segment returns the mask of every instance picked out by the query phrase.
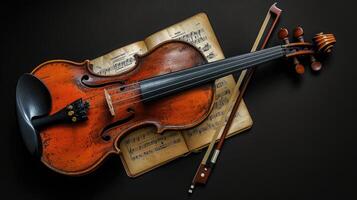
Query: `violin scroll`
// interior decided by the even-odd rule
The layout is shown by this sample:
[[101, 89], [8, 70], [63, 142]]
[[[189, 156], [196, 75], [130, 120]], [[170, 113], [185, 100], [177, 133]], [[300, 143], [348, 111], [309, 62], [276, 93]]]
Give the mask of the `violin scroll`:
[[326, 54], [330, 54], [335, 43], [336, 43], [336, 39], [334, 35], [330, 33], [329, 34], [325, 34], [322, 32], [317, 34], [316, 34], [314, 38], [313, 39], [314, 43], [316, 46], [318, 52], [321, 53]]

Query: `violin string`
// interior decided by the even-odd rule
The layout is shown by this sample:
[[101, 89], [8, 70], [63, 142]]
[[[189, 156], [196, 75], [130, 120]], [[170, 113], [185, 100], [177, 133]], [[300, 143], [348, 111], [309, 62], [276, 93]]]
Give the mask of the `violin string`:
[[[185, 81], [178, 82], [155, 89], [148, 92], [142, 93], [134, 97], [139, 96], [149, 93], [150, 93], [167, 88], [172, 87], [176, 85], [191, 81], [191, 80], [196, 79], [198, 79], [204, 76], [207, 76], [207, 74], [202, 75], [198, 76], [197, 76], [193, 78], [184, 80]], [[253, 62], [258, 60], [267, 58], [277, 52], [280, 53], [280, 49], [267, 53], [263, 56], [259, 55], [259, 58], [257, 59], [254, 58], [258, 56], [252, 57], [245, 62], [239, 64], [243, 66], [247, 64], [249, 62]], [[207, 73], [209, 77], [209, 74], [216, 73], [224, 72], [225, 71], [234, 68], [235, 71], [236, 66], [234, 62], [230, 63], [227, 63], [233, 65], [233, 66], [224, 69], [218, 70], [211, 72]], [[119, 95], [123, 93], [118, 93], [120, 94], [113, 94], [112, 97], [116, 96], [114, 95]], [[141, 88], [137, 88], [133, 90], [138, 90]], [[197, 73], [201, 72], [199, 71], [191, 74]], [[240, 63], [243, 60], [239, 60]], [[125, 100], [127, 99], [123, 99], [121, 100]], [[113, 102], [114, 103], [118, 101]], [[245, 58], [244, 60], [246, 60]], [[223, 68], [223, 66], [221, 67]], [[132, 89], [131, 91], [133, 91]]]
[[[233, 62], [242, 61], [248, 59], [252, 59], [255, 57], [257, 57], [264, 54], [274, 52], [274, 51], [277, 47], [279, 49], [280, 46], [276, 46], [271, 48], [262, 50], [261, 51], [253, 52], [255, 53], [252, 57], [252, 54], [250, 53], [245, 54], [233, 57], [228, 58], [223, 60], [217, 61], [221, 66], [233, 63]], [[117, 86], [110, 88], [105, 89], [109, 92], [113, 90], [120, 90], [120, 88], [128, 88], [131, 86], [137, 85], [137, 87], [133, 89], [125, 90], [127, 91], [122, 91], [119, 93], [111, 94], [111, 97], [115, 97], [117, 95], [124, 95], [124, 94], [140, 90], [140, 82], [136, 82], [128, 84], [119, 86], [118, 88]], [[132, 98], [143, 95], [148, 93], [142, 93], [135, 96], [132, 96]], [[192, 72], [191, 74], [199, 73], [199, 71], [195, 71], [197, 72]], [[93, 97], [98, 96], [103, 94], [98, 94], [96, 95], [90, 97]], [[215, 64], [215, 62], [210, 62], [212, 63], [206, 63], [209, 64]], [[166, 87], [171, 87], [174, 85], [169, 85]], [[165, 88], [158, 88], [157, 90], [160, 90]], [[126, 99], [122, 99], [121, 101], [124, 101], [128, 99]], [[152, 92], [157, 91], [155, 90], [149, 91]], [[120, 101], [120, 100], [116, 101], [115, 102], [115, 103], [119, 101]]]
[[[116, 107], [114, 108], [116, 109], [127, 106], [127, 105], [131, 105], [142, 102], [143, 101], [149, 100], [158, 96], [166, 93], [170, 93], [170, 92], [175, 90], [176, 89], [173, 89], [165, 91], [164, 92], [159, 94], [153, 95], [153, 96], [138, 100], [133, 102], [129, 102]], [[233, 73], [235, 70], [232, 70]]]
[[[228, 58], [222, 60], [216, 61], [217, 62], [219, 62], [219, 64], [224, 64], [229, 62], [233, 60], [234, 62], [237, 59], [243, 59], [250, 56], [251, 54], [252, 53], [248, 53], [246, 54], [245, 54]], [[122, 87], [130, 87], [130, 86], [139, 84], [139, 82], [134, 82], [129, 84], [119, 86], [120, 89]], [[257, 55], [264, 53], [266, 49], [264, 50], [253, 52]], [[113, 90], [117, 90], [118, 88], [118, 87], [112, 87], [107, 89], [108, 92]], [[214, 62], [209, 63], [205, 63], [205, 65], [210, 64], [214, 64], [216, 62]], [[128, 91], [121, 92], [121, 94], [125, 93], [130, 92], [130, 90]], [[274, 48], [269, 48], [272, 49], [277, 47], [272, 47]]]
[[[132, 99], [134, 99], [145, 94], [153, 92], [174, 86], [178, 84], [181, 84], [188, 81], [193, 80], [193, 79], [202, 77], [203, 76], [198, 76], [191, 79], [187, 79], [187, 80], [181, 82], [177, 82], [173, 84], [172, 84], [156, 89], [149, 92], [144, 93], [132, 96], [128, 98], [117, 100], [119, 101], [113, 101], [112, 103], [113, 105], [119, 103]], [[248, 62], [252, 61], [256, 61], [260, 59], [262, 59], [264, 62], [265, 60], [264, 59], [269, 58], [271, 55], [272, 57], [275, 56], [280, 55], [281, 51], [280, 50], [282, 49], [277, 49], [279, 50], [274, 50], [268, 53], [265, 53], [268, 55], [262, 56], [260, 55], [259, 59], [256, 59], [248, 60], [244, 63], [241, 64], [242, 66], [247, 65]], [[154, 98], [163, 94], [165, 94], [176, 90], [181, 88], [173, 88], [175, 89], [168, 90], [158, 94], [140, 100], [136, 102], [133, 102], [131, 103], [135, 103], [148, 100], [152, 98]], [[229, 68], [228, 69], [228, 70], [227, 73], [232, 73], [236, 70], [235, 67], [237, 66], [233, 66]], [[199, 80], [202, 81], [206, 81], [212, 78], [213, 77], [210, 77], [205, 79]], [[197, 83], [192, 83], [185, 86], [191, 86]], [[227, 70], [227, 69], [223, 69], [218, 71], [219, 72], [223, 71], [223, 72]], [[218, 72], [217, 71], [216, 71], [215, 71], [210, 74]]]
[[[220, 66], [223, 67], [226, 65], [230, 65], [234, 64], [234, 62], [241, 62], [245, 60], [250, 61], [255, 61], [254, 58], [259, 57], [260, 59], [262, 54], [258, 54], [247, 58], [238, 60], [233, 60], [235, 61], [228, 63], [224, 63], [224, 64]], [[131, 97], [133, 98], [149, 93], [151, 93], [160, 90], [177, 85], [182, 83], [184, 82], [178, 82], [176, 83], [152, 90], [148, 92], [142, 93]], [[135, 90], [140, 90], [140, 88], [135, 88], [135, 89], [120, 93], [115, 94], [111, 94], [112, 97], [115, 97], [116, 95], [120, 95], [124, 94], [128, 92], [137, 91]], [[274, 48], [275, 49], [271, 48], [271, 51], [268, 51], [263, 54], [267, 54], [274, 53], [275, 51], [279, 51], [282, 49], [278, 48], [277, 50]], [[202, 76], [197, 76], [191, 79], [187, 79], [184, 81], [190, 81], [196, 78], [200, 78]], [[197, 71], [192, 73], [190, 74], [192, 75], [196, 73], [201, 73], [201, 71]], [[219, 70], [215, 71], [212, 73], [220, 72]], [[120, 101], [124, 101], [128, 99], [121, 99]], [[119, 102], [117, 101], [112, 102], [114, 103]], [[220, 71], [227, 70], [225, 69], [224, 69]], [[244, 65], [243, 63], [242, 65]], [[234, 65], [233, 67], [235, 67]]]
[[[133, 82], [133, 83], [122, 85], [118, 87], [117, 86], [115, 87], [110, 88], [106, 89], [108, 92], [114, 90], [119, 90], [117, 89], [121, 90], [119, 89], [123, 87], [125, 88], [135, 85], [139, 84], [139, 82]], [[126, 93], [131, 91], [129, 90], [130, 91], [125, 91], [121, 92], [121, 94]]]
[[[274, 48], [270, 48], [270, 50], [270, 51], [265, 51], [265, 52], [258, 55], [251, 56], [247, 58], [243, 59], [241, 59], [238, 61], [246, 60], [248, 61], [246, 62], [258, 60], [256, 59], [254, 59], [254, 58], [259, 56], [260, 60], [262, 58], [261, 55], [266, 54], [268, 55], [265, 57], [269, 57], [270, 55], [280, 51], [281, 50], [280, 48], [276, 49], [275, 48], [277, 47], [272, 47]], [[119, 101], [113, 101], [112, 103], [113, 105], [116, 104], [126, 101], [131, 100], [129, 99], [134, 99], [142, 95], [149, 93], [150, 92], [146, 92], [138, 95], [135, 95], [128, 98], [117, 100]], [[140, 101], [132, 102], [130, 103], [136, 103], [150, 99], [160, 95], [165, 94], [169, 92], [173, 91], [178, 88], [176, 88], [171, 90], [161, 93], [154, 95], [154, 96], [142, 99]], [[176, 84], [173, 84], [163, 87], [150, 91], [151, 92], [152, 92], [176, 85], [178, 83], [174, 83]], [[140, 88], [137, 88], [127, 91], [125, 93], [134, 91], [136, 90], [140, 90]], [[124, 92], [122, 92], [118, 94], [111, 94], [112, 97], [116, 96], [114, 95], [119, 95], [124, 93]], [[95, 96], [102, 95], [100, 94], [96, 94], [98, 95], [94, 95], [88, 98], [85, 99], [87, 99], [91, 98]], [[232, 66], [233, 72], [237, 69], [235, 69], [236, 66]], [[139, 84], [139, 82], [135, 82], [137, 83], [135, 83], [129, 85]], [[240, 65], [244, 66], [246, 64], [244, 63]], [[192, 78], [193, 79], [198, 77], [199, 79], [199, 76]], [[92, 106], [92, 108], [96, 107], [97, 105], [93, 106], [95, 107]], [[204, 82], [207, 79], [203, 79]], [[128, 85], [124, 85], [125, 88]], [[233, 62], [229, 63], [228, 64], [232, 64]], [[196, 83], [192, 83], [191, 85], [195, 84]], [[210, 79], [211, 79], [211, 77], [207, 78]], [[227, 64], [227, 62], [226, 63], [223, 64]], [[106, 102], [103, 103], [106, 104]], [[268, 50], [269, 50], [269, 49], [265, 49]], [[192, 79], [187, 79], [190, 80]], [[178, 82], [181, 83], [183, 82]]]
[[[169, 93], [176, 90], [178, 88], [174, 88], [176, 89], [167, 90], [161, 93], [145, 98], [133, 102], [129, 102], [116, 107], [116, 109], [130, 105], [134, 104], [154, 98], [163, 94]], [[270, 58], [271, 55], [272, 57], [280, 55], [281, 52], [276, 50], [273, 51], [268, 54], [269, 55], [264, 56], [263, 59], [267, 59]], [[120, 101], [116, 101], [112, 102], [113, 105], [122, 102], [126, 101], [130, 99], [133, 99], [142, 95], [136, 95], [125, 99], [123, 99]], [[233, 69], [229, 69], [231, 70], [227, 72], [229, 73], [233, 73], [236, 69], [234, 68]], [[102, 103], [106, 105], [107, 104], [105, 101], [101, 103], [102, 105]], [[188, 84], [188, 85], [192, 85], [196, 83], [190, 83], [192, 84]], [[259, 59], [252, 59], [254, 61]], [[211, 79], [211, 77], [210, 77], [206, 80]], [[244, 62], [242, 65], [246, 65]], [[246, 66], [245, 68], [249, 67], [250, 66]], [[205, 81], [205, 79], [201, 79], [204, 81]], [[94, 106], [96, 107], [98, 104]], [[262, 60], [264, 61], [266, 60]], [[234, 67], [236, 67], [235, 65]], [[94, 108], [93, 106], [92, 108]]]
[[[140, 100], [141, 101], [145, 101], [156, 97], [162, 95], [169, 93], [181, 88], [186, 87], [195, 86], [193, 85], [197, 83], [192, 83], [181, 87], [172, 89], [171, 90], [167, 90], [160, 93]], [[138, 94], [140, 95], [135, 95], [128, 98], [122, 99], [121, 99], [117, 101], [112, 102], [113, 106], [115, 104], [122, 103], [131, 99], [134, 99], [138, 97], [144, 95], [142, 94]], [[232, 67], [227, 70], [231, 70], [227, 72], [226, 69], [222, 72], [231, 73], [232, 73], [237, 70], [235, 68], [231, 69]], [[172, 84], [169, 86], [162, 87], [158, 89], [154, 89], [157, 90], [161, 90], [164, 88], [165, 88], [176, 85], [177, 83], [173, 84]], [[202, 81], [204, 82], [209, 80], [213, 78], [212, 77], [208, 77], [208, 78], [200, 80], [202, 83]], [[271, 57], [270, 56], [270, 55], [266, 56], [265, 55], [264, 59], [267, 58]], [[247, 63], [243, 63], [242, 65], [247, 65]], [[179, 83], [183, 83], [188, 81], [184, 81], [183, 81]], [[219, 75], [215, 75], [217, 76], [218, 79], [219, 77]], [[281, 53], [277, 54], [280, 55], [280, 54]], [[264, 61], [266, 60], [262, 60]], [[215, 72], [217, 72], [216, 70]], [[198, 78], [200, 78], [199, 76]], [[189, 81], [191, 80], [187, 80]]]

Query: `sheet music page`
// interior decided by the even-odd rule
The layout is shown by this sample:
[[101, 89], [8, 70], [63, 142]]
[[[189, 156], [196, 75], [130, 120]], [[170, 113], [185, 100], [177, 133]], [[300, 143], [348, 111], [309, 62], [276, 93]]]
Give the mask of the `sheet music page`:
[[165, 162], [184, 154], [188, 152], [188, 149], [185, 143], [184, 139], [182, 135], [179, 131], [166, 131], [161, 135], [156, 132], [156, 127], [149, 127], [151, 128], [140, 129], [131, 133], [120, 142], [120, 148], [122, 152], [122, 159], [124, 159], [127, 171], [129, 169], [129, 173], [136, 176], [145, 171]]
[[222, 59], [224, 59], [223, 51], [220, 46], [208, 19], [207, 15], [204, 13], [200, 13], [196, 15], [185, 20], [181, 22], [171, 26], [148, 37], [144, 40], [148, 49], [151, 49], [159, 44], [168, 40], [182, 40], [188, 42], [192, 44], [200, 50], [205, 55], [206, 59], [210, 62]]
[[134, 55], [137, 54], [142, 54], [147, 52], [147, 48], [144, 42], [143, 41], [139, 41], [113, 51], [105, 55], [92, 60], [90, 62], [93, 66], [93, 72], [105, 76], [121, 74], [126, 72], [132, 69], [135, 65], [135, 60]]

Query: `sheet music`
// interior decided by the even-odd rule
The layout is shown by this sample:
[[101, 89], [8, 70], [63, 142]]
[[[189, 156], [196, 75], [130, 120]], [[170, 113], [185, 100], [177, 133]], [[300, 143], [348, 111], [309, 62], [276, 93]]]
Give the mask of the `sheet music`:
[[169, 40], [182, 40], [192, 44], [202, 52], [205, 56], [209, 62], [219, 60], [224, 58], [223, 52], [209, 23], [207, 15], [201, 13], [190, 18], [154, 34], [145, 39], [145, 42], [149, 50], [150, 49], [163, 42]]
[[100, 75], [107, 76], [119, 74], [124, 73], [132, 69], [135, 65], [135, 60], [134, 55], [137, 54], [142, 54], [147, 52], [147, 49], [145, 44], [142, 40], [138, 42], [134, 43], [113, 51], [105, 55], [95, 59], [91, 61], [93, 72], [98, 74]]
[[120, 143], [120, 149], [128, 167], [133, 174], [142, 172], [142, 171], [159, 164], [167, 160], [171, 159], [188, 152], [188, 150], [183, 137], [179, 131], [168, 131], [161, 135], [157, 133], [154, 127], [148, 127], [150, 128], [141, 129], [133, 132], [126, 136]]

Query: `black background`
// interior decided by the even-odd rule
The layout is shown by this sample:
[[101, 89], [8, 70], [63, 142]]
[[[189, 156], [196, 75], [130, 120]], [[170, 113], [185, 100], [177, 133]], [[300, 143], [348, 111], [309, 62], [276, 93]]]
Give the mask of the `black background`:
[[[146, 198], [185, 199], [187, 189], [203, 153], [196, 154], [177, 160], [135, 179], [127, 178], [119, 157], [110, 157], [95, 173], [81, 177], [68, 177], [53, 172], [31, 157], [22, 142], [17, 126], [15, 110], [15, 89], [17, 78], [23, 73], [31, 71], [35, 66], [47, 60], [59, 58], [80, 61], [97, 57], [122, 46], [143, 39], [150, 34], [202, 11], [207, 13], [226, 56], [231, 56], [249, 51], [267, 11], [273, 1], [250, 0], [246, 1], [129, 1], [15, 1], [10, 4], [2, 3], [1, 22], [1, 133], [0, 142], [1, 154], [0, 187], [2, 199], [130, 199]], [[253, 78], [245, 96], [245, 100], [254, 121], [254, 127], [244, 134], [232, 138], [227, 141], [216, 168], [207, 186], [194, 194], [193, 199], [214, 199], [223, 196], [232, 199], [344, 199], [355, 194], [356, 184], [356, 131], [354, 127], [356, 123], [356, 80], [355, 49], [356, 45], [355, 32], [356, 27], [354, 6], [342, 1], [291, 1], [281, 1], [279, 5], [284, 11], [279, 26], [285, 26], [291, 29], [298, 25], [302, 25], [306, 32], [306, 39], [321, 31], [335, 33], [338, 41], [334, 54], [327, 60], [321, 73], [314, 75], [308, 67], [305, 75], [299, 78], [291, 74], [290, 65], [284, 61], [272, 62], [259, 69]], [[275, 33], [270, 45], [279, 44]]]

